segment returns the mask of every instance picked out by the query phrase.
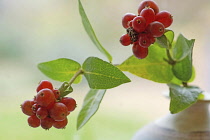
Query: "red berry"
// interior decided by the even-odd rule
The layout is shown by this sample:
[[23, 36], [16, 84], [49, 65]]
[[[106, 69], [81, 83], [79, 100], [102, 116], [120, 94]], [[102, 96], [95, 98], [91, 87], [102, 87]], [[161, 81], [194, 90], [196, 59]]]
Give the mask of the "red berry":
[[60, 91], [58, 89], [54, 89], [53, 92], [56, 99], [59, 99], [60, 97]]
[[29, 126], [30, 126], [35, 128], [40, 126], [40, 119], [37, 118], [36, 115], [32, 115], [34, 116], [29, 116], [28, 118], [28, 122]]
[[53, 92], [51, 92], [53, 91], [47, 88], [40, 90], [37, 94], [36, 98], [37, 104], [41, 106], [42, 107], [47, 107], [50, 103], [55, 102], [55, 97]]
[[131, 44], [132, 42], [130, 36], [127, 34], [125, 34], [120, 37], [120, 42], [123, 46], [127, 46]]
[[46, 117], [46, 118], [41, 120], [41, 126], [43, 129], [48, 130], [53, 126], [54, 120], [52, 118], [48, 117]]
[[146, 7], [149, 7], [153, 9], [156, 15], [159, 11], [159, 10], [158, 6], [155, 1], [151, 0], [145, 0], [141, 2], [138, 8], [138, 14], [140, 14], [142, 10]]
[[145, 48], [148, 48], [151, 44], [150, 38], [149, 38], [147, 34], [140, 34], [139, 39], [139, 45]]
[[52, 118], [56, 121], [61, 121], [65, 119], [68, 114], [68, 108], [63, 103], [57, 102], [56, 102], [53, 107], [49, 110], [49, 114], [51, 118]]
[[148, 48], [144, 48], [140, 46], [138, 42], [135, 42], [133, 45], [132, 52], [133, 50], [134, 57], [135, 55], [138, 59], [142, 59], [145, 58], [148, 54]]
[[156, 21], [161, 22], [165, 27], [165, 28], [169, 27], [172, 23], [173, 22], [173, 18], [171, 14], [167, 11], [163, 11], [159, 12], [156, 16]]
[[47, 89], [53, 90], [53, 86], [51, 82], [47, 80], [42, 80], [39, 84], [36, 90], [38, 92], [42, 89], [49, 88]]
[[38, 109], [36, 113], [37, 118], [41, 119], [45, 119], [48, 115], [48, 110], [45, 108], [42, 107], [38, 108]]
[[129, 22], [135, 18], [137, 16], [135, 14], [131, 13], [127, 13], [123, 16], [122, 20], [122, 24], [124, 28], [128, 28], [129, 26]]
[[76, 107], [76, 102], [73, 98], [69, 97], [64, 97], [61, 99], [61, 103], [65, 104], [68, 109], [69, 112], [73, 111]]
[[135, 31], [139, 33], [144, 31], [146, 27], [146, 22], [145, 18], [141, 16], [138, 16], [134, 18], [132, 22], [132, 26]]
[[54, 121], [53, 126], [58, 129], [62, 129], [65, 128], [66, 124], [67, 126], [68, 120], [66, 117], [63, 121]]
[[31, 116], [36, 114], [34, 113], [32, 107], [35, 103], [35, 102], [31, 100], [27, 100], [25, 101], [21, 104], [21, 106], [22, 112], [26, 115]]
[[163, 24], [157, 21], [150, 23], [147, 28], [147, 30], [151, 33], [153, 37], [159, 37], [163, 35], [165, 31], [165, 28]]
[[148, 7], [144, 8], [140, 13], [140, 16], [143, 16], [144, 17], [146, 21], [146, 25], [150, 24], [151, 22], [155, 21], [155, 13], [153, 9]]

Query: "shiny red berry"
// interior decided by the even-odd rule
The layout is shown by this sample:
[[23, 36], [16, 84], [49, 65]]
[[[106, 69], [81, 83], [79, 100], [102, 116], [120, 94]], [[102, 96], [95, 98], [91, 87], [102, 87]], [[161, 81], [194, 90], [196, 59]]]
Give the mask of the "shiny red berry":
[[123, 34], [120, 38], [120, 42], [123, 46], [127, 46], [131, 44], [132, 43], [131, 38], [128, 34]]
[[48, 130], [53, 126], [54, 120], [52, 118], [48, 117], [46, 117], [46, 118], [41, 120], [41, 126], [43, 129]]
[[53, 102], [55, 102], [55, 100], [56, 100], [53, 92], [51, 92], [53, 91], [47, 88], [44, 89], [40, 90], [37, 94], [36, 98], [37, 104], [41, 106], [42, 107], [46, 107]]
[[51, 118], [52, 118], [56, 121], [61, 121], [65, 119], [68, 114], [68, 108], [63, 103], [57, 102], [56, 102], [53, 107], [49, 110], [49, 114]]
[[143, 16], [144, 17], [146, 21], [146, 25], [150, 24], [151, 22], [155, 21], [155, 13], [153, 9], [148, 7], [144, 8], [140, 13], [140, 16]]
[[132, 22], [132, 26], [135, 31], [139, 33], [144, 31], [146, 28], [146, 21], [144, 17], [142, 16], [138, 16], [134, 18]]
[[122, 24], [124, 28], [128, 28], [129, 26], [130, 21], [134, 19], [136, 16], [135, 14], [131, 13], [127, 13], [123, 16], [122, 20]]
[[21, 106], [22, 112], [26, 115], [30, 116], [35, 115], [34, 111], [33, 111], [32, 107], [35, 103], [35, 102], [31, 100], [27, 100], [25, 101], [21, 104]]
[[138, 58], [139, 59], [143, 59], [143, 58], [147, 57], [148, 53], [148, 48], [144, 48], [140, 46], [138, 42], [135, 42], [133, 45], [132, 49], [134, 56]]
[[142, 10], [146, 7], [149, 7], [153, 9], [156, 15], [159, 11], [159, 8], [155, 1], [151, 0], [145, 0], [141, 2], [138, 8], [138, 14], [140, 14]]
[[139, 40], [139, 45], [145, 48], [148, 48], [151, 44], [150, 38], [149, 38], [147, 34], [141, 34], [140, 33], [139, 38], [138, 42]]
[[67, 107], [69, 112], [70, 112], [74, 110], [75, 110], [76, 106], [76, 102], [73, 98], [69, 97], [63, 97], [60, 102], [66, 105], [66, 107]]
[[40, 119], [37, 118], [36, 115], [33, 115], [28, 117], [28, 122], [29, 126], [33, 127], [34, 128], [41, 126], [40, 125]]
[[165, 28], [163, 24], [157, 21], [150, 23], [147, 28], [147, 30], [151, 33], [153, 37], [159, 37], [163, 35], [165, 31]]
[[42, 107], [38, 108], [38, 110], [36, 112], [36, 114], [37, 118], [41, 119], [45, 119], [48, 115], [48, 110], [46, 108]]
[[61, 129], [65, 128], [66, 124], [67, 126], [68, 120], [67, 118], [66, 118], [62, 121], [54, 121], [53, 126], [54, 127], [58, 129]]
[[167, 11], [163, 11], [159, 12], [156, 16], [156, 21], [161, 22], [164, 26], [165, 28], [169, 27], [172, 23], [173, 22], [173, 18], [171, 14]]
[[42, 80], [39, 84], [36, 90], [38, 92], [42, 89], [47, 88], [51, 90], [53, 90], [53, 86], [51, 82], [47, 80]]

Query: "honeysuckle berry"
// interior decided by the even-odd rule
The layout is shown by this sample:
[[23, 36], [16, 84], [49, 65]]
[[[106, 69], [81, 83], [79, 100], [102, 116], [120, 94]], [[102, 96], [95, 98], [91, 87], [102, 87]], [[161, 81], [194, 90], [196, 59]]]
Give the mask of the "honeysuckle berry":
[[162, 23], [166, 29], [168, 27], [172, 24], [173, 21], [173, 18], [171, 14], [167, 11], [163, 11], [159, 12], [156, 16], [156, 19], [155, 20]]
[[134, 56], [138, 58], [138, 59], [142, 59], [145, 58], [148, 54], [148, 48], [144, 48], [141, 46], [140, 46], [138, 42], [135, 42], [133, 45], [132, 49]]
[[47, 80], [42, 80], [39, 84], [36, 90], [38, 92], [42, 89], [49, 88], [47, 89], [53, 90], [53, 86], [51, 82]]
[[159, 11], [159, 8], [156, 2], [152, 0], [145, 0], [141, 2], [138, 8], [138, 12], [139, 16], [141, 12], [145, 7], [149, 7], [153, 9], [156, 15]]
[[41, 90], [37, 93], [36, 100], [37, 104], [43, 107], [46, 107], [53, 102], [55, 102], [55, 100], [56, 100], [53, 92], [51, 92], [53, 91], [47, 88]]
[[122, 21], [122, 23], [123, 27], [127, 29], [129, 27], [130, 21], [134, 19], [136, 16], [135, 14], [131, 13], [127, 13], [123, 16]]
[[68, 122], [68, 119], [66, 117], [64, 120], [60, 121], [54, 121], [53, 126], [54, 127], [58, 129], [62, 129], [65, 128]]
[[152, 35], [154, 37], [159, 37], [163, 35], [165, 31], [165, 28], [163, 24], [157, 21], [153, 21], [155, 22], [150, 23], [147, 28], [147, 32], [148, 30]]
[[41, 120], [41, 126], [43, 129], [48, 130], [53, 126], [54, 120], [52, 118], [48, 117], [46, 117], [46, 118]]
[[52, 118], [56, 121], [61, 121], [65, 119], [68, 114], [68, 108], [63, 103], [57, 102], [56, 102], [53, 107], [49, 110], [49, 114], [51, 118]]
[[34, 128], [41, 126], [40, 125], [40, 119], [37, 118], [36, 115], [31, 115], [33, 116], [29, 116], [28, 119], [28, 125]]
[[144, 8], [140, 13], [140, 16], [143, 16], [144, 17], [146, 21], [146, 25], [150, 24], [151, 22], [155, 21], [155, 13], [153, 9], [148, 7]]
[[120, 42], [123, 46], [127, 46], [131, 44], [132, 43], [131, 38], [128, 34], [123, 34], [120, 38]]
[[71, 112], [75, 110], [76, 106], [76, 102], [73, 98], [69, 97], [63, 97], [60, 102], [64, 104], [65, 104], [68, 109], [69, 112]]
[[26, 115], [30, 116], [35, 115], [34, 110], [33, 112], [32, 106], [36, 103], [32, 100], [28, 100], [24, 101], [21, 105], [22, 112]]
[[146, 26], [146, 21], [144, 17], [142, 16], [138, 16], [134, 18], [132, 22], [132, 26], [135, 31], [139, 33], [143, 32], [145, 30]]
[[38, 108], [38, 110], [36, 112], [36, 114], [37, 118], [41, 119], [45, 119], [49, 114], [47, 109], [43, 107], [42, 107]]
[[140, 34], [139, 36], [139, 40], [138, 41], [139, 45], [145, 48], [148, 48], [151, 44], [150, 38], [149, 38], [147, 34]]

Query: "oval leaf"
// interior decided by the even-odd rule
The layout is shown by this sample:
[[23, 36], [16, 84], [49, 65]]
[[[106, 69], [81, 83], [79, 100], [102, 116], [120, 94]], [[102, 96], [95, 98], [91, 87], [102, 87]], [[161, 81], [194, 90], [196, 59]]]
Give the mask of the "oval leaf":
[[[51, 61], [45, 62], [38, 64], [38, 67], [40, 71], [50, 78], [54, 80], [63, 82], [65, 81], [69, 81], [74, 75], [81, 67], [81, 65], [77, 62], [73, 60], [64, 58], [60, 58], [60, 59], [53, 60]], [[75, 81], [74, 83], [79, 83], [81, 81], [82, 77], [80, 75]]]
[[136, 57], [132, 56], [125, 61], [120, 65], [117, 67], [123, 71], [127, 71], [133, 74], [146, 79], [161, 83], [168, 83], [172, 80], [173, 76], [173, 74], [171, 70], [171, 65], [170, 65], [165, 61], [162, 59], [167, 58], [166, 53], [164, 48], [161, 48], [156, 45], [151, 45], [149, 48], [149, 55], [144, 59], [137, 59]]
[[99, 50], [102, 53], [107, 57], [110, 62], [112, 62], [112, 57], [108, 52], [101, 44], [97, 38], [91, 24], [90, 23], [88, 18], [85, 12], [81, 2], [82, 1], [78, 0], [79, 6], [79, 11], [82, 21], [84, 27], [88, 35], [92, 41]]
[[179, 61], [180, 61], [187, 57], [191, 52], [194, 45], [195, 40], [193, 39], [189, 40], [185, 38], [181, 33], [178, 37], [178, 38], [173, 48], [172, 49], [172, 56], [174, 60]]
[[192, 62], [192, 57], [191, 53], [181, 61], [177, 62], [174, 66], [173, 64], [172, 70], [175, 76], [180, 80], [186, 82], [190, 80], [192, 76], [193, 71]]
[[91, 89], [107, 89], [115, 87], [120, 85], [124, 83], [130, 82], [130, 79], [121, 71], [116, 67], [111, 64], [96, 57], [90, 57], [86, 59], [86, 60], [83, 64], [82, 68], [83, 68], [84, 75], [86, 78]]
[[190, 86], [188, 87], [182, 87], [178, 85], [172, 84], [168, 84], [168, 85], [170, 89], [170, 99], [171, 97], [170, 106], [170, 110], [172, 114], [177, 113], [189, 107], [193, 104], [197, 102], [198, 98], [200, 93], [202, 93], [202, 90], [197, 87]]
[[86, 96], [84, 100], [82, 108], [78, 116], [77, 121], [77, 130], [78, 130], [84, 126], [97, 111], [106, 91], [107, 90], [101, 90], [91, 89]]

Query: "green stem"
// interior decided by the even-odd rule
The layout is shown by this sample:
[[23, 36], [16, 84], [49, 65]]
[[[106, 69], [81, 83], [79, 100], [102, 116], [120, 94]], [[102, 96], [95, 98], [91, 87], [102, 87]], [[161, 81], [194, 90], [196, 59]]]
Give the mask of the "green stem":
[[80, 74], [83, 74], [85, 72], [81, 69], [79, 70], [75, 73], [75, 74], [70, 80], [68, 84], [69, 84], [70, 87], [72, 84]]

